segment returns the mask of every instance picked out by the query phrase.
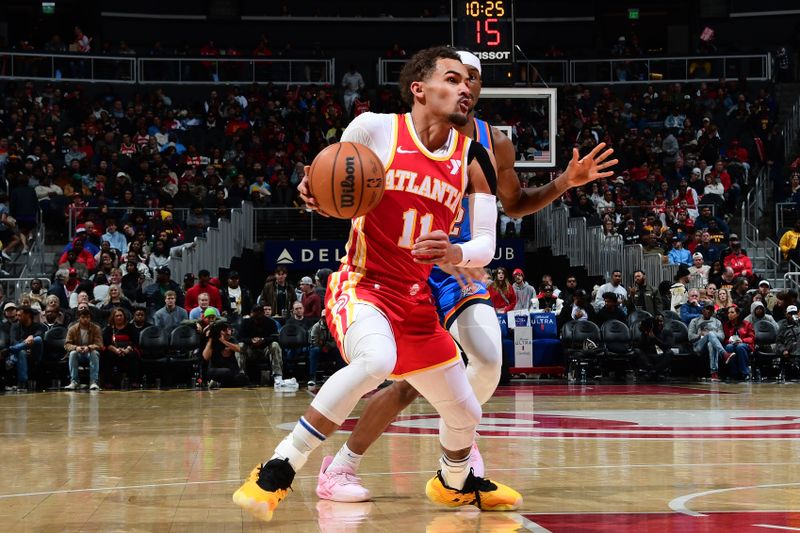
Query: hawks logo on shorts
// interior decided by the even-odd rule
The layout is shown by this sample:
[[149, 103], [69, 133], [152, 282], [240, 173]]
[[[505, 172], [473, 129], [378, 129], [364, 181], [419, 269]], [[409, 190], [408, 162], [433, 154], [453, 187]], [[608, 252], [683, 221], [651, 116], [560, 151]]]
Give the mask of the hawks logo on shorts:
[[444, 364], [454, 359], [457, 354], [452, 338], [440, 327], [434, 327], [438, 322], [428, 282], [431, 266], [415, 263], [411, 255], [413, 244], [420, 235], [438, 230], [450, 233], [468, 183], [466, 161], [470, 140], [452, 129], [445, 149], [434, 155], [426, 149], [415, 132], [410, 113], [394, 117], [393, 146], [391, 160], [386, 162], [386, 190], [380, 204], [368, 214], [353, 220], [342, 268], [329, 279], [328, 318], [329, 326], [340, 346], [353, 315], [353, 306], [359, 302], [374, 306], [388, 318], [394, 331], [398, 349], [398, 361], [393, 375], [398, 376]]

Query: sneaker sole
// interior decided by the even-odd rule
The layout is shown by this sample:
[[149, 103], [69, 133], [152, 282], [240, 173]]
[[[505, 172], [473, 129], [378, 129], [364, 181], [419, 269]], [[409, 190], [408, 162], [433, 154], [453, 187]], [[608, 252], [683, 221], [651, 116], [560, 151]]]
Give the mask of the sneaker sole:
[[479, 509], [483, 511], [512, 511], [516, 510], [520, 507], [522, 503], [522, 499], [520, 498], [512, 504], [501, 504], [493, 506], [478, 506]]
[[268, 502], [259, 501], [245, 495], [238, 489], [233, 495], [232, 499], [235, 504], [241, 508], [247, 511], [260, 520], [268, 522], [272, 520], [274, 509], [270, 509]]

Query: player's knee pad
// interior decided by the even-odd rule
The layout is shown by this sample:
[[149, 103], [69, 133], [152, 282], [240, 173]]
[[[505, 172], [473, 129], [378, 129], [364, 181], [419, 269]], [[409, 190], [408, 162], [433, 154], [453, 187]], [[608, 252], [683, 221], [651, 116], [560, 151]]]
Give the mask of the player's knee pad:
[[465, 351], [470, 365], [478, 367], [495, 368], [499, 370], [502, 363], [502, 340], [501, 331], [493, 308], [487, 305], [478, 304], [470, 306], [463, 310], [451, 327], [451, 332]]
[[460, 450], [470, 447], [474, 439], [475, 429], [479, 423], [482, 415], [481, 407], [474, 395], [471, 394], [455, 401], [443, 403], [435, 406], [440, 416], [440, 443], [447, 450]]
[[383, 380], [391, 374], [396, 362], [396, 345], [392, 329], [387, 319], [373, 307], [361, 304], [356, 306], [355, 319], [348, 329], [344, 341], [345, 355], [351, 364], [358, 364], [370, 378]]

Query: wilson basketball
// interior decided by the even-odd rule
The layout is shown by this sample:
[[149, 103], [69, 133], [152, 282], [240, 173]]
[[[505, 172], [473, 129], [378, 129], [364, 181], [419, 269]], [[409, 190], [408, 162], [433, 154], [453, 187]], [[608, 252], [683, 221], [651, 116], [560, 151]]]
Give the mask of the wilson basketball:
[[341, 142], [329, 146], [318, 154], [311, 165], [309, 173], [309, 187], [321, 210], [330, 215], [338, 218], [347, 219], [365, 215], [378, 205], [384, 193], [384, 169], [382, 161], [374, 152], [364, 145], [350, 142]]

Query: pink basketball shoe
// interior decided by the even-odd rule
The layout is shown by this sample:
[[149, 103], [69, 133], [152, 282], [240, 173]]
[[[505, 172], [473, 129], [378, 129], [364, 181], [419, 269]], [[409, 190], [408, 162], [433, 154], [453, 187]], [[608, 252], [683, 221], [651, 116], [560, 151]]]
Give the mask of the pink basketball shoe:
[[319, 474], [316, 492], [319, 498], [339, 502], [362, 502], [370, 500], [370, 493], [361, 483], [360, 478], [351, 471], [344, 468], [328, 468], [333, 460], [333, 456], [326, 456], [323, 460]]

